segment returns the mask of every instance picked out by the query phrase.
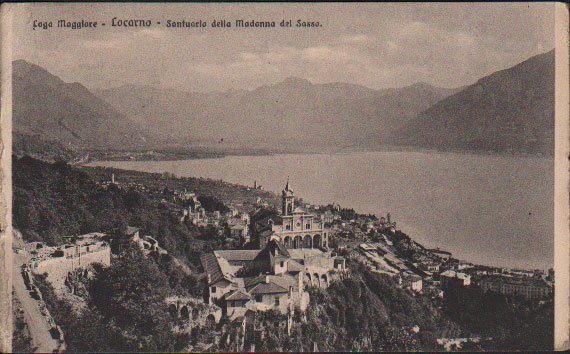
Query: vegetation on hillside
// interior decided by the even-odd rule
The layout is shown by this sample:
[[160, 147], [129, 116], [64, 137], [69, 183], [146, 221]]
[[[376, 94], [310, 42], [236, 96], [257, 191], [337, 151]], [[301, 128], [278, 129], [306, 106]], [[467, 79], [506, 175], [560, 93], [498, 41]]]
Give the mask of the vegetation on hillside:
[[144, 256], [138, 248], [132, 246], [124, 249], [109, 268], [95, 267], [93, 280], [88, 283], [89, 294], [86, 299], [87, 307], [78, 313], [67, 300], [57, 297], [49, 282], [42, 275], [35, 278], [51, 314], [64, 331], [68, 350], [72, 352], [80, 352], [171, 351], [180, 350], [183, 337], [173, 334], [170, 327], [173, 320], [168, 312], [164, 301], [166, 297], [174, 292], [166, 276], [152, 259]]
[[372, 272], [363, 264], [356, 262], [350, 262], [350, 276], [335, 282], [326, 290], [310, 288], [311, 301], [305, 315], [297, 314], [289, 336], [284, 330], [278, 331], [271, 326], [264, 327], [263, 336], [257, 337], [256, 350], [267, 351], [290, 351], [294, 352], [321, 351], [395, 351], [437, 350], [436, 338], [457, 336], [461, 331], [459, 326], [448, 319], [444, 313], [433, 305], [429, 299], [399, 287], [393, 279], [385, 275]]
[[554, 49], [549, 52], [534, 56], [515, 66], [488, 75], [454, 95], [444, 98], [411, 120], [402, 128], [397, 130], [388, 139], [388, 144], [452, 151], [472, 151], [543, 155], [554, 156], [554, 106], [555, 58]]
[[[152, 188], [147, 193], [133, 188], [101, 187], [95, 183], [96, 177], [109, 172], [102, 169], [79, 169], [60, 162], [50, 164], [27, 157], [13, 159], [14, 193], [14, 226], [21, 230], [26, 240], [37, 240], [59, 245], [66, 240], [62, 236], [96, 231], [109, 232], [120, 239], [127, 224], [141, 227], [143, 232], [156, 238], [168, 252], [170, 256], [144, 255], [135, 247], [114, 248], [113, 261], [109, 268], [94, 267], [92, 280], [84, 279], [82, 295], [87, 306], [79, 312], [66, 300], [57, 298], [48, 282], [38, 276], [39, 285], [51, 314], [64, 331], [69, 351], [175, 351], [206, 344], [211, 350], [228, 351], [239, 350], [240, 325], [224, 321], [194, 326], [190, 334], [174, 334], [171, 327], [177, 322], [169, 315], [164, 299], [170, 295], [201, 297], [204, 286], [196, 272], [200, 271], [199, 255], [210, 250], [232, 247], [214, 228], [200, 228], [175, 218], [160, 200], [171, 195], [172, 187], [183, 188], [184, 183], [214, 183], [206, 180], [168, 178], [169, 188]], [[552, 349], [553, 317], [553, 301], [539, 304], [492, 294], [483, 294], [471, 288], [457, 290], [449, 289], [443, 301], [402, 289], [393, 278], [374, 272], [357, 261], [349, 261], [350, 275], [334, 282], [327, 290], [310, 289], [311, 301], [307, 313], [295, 315], [290, 336], [283, 327], [266, 326], [261, 329], [262, 335], [252, 338], [257, 350], [268, 351], [357, 351], [382, 350], [391, 351], [438, 350], [436, 338], [481, 336], [494, 338], [488, 343], [482, 343], [474, 349]], [[396, 248], [403, 254], [416, 252], [420, 247], [404, 234], [396, 233], [393, 238]], [[160, 185], [160, 175], [124, 171], [125, 175]], [[215, 198], [200, 199], [214, 209], [224, 205], [226, 200]], [[261, 209], [251, 220], [259, 221], [274, 214], [273, 210]], [[262, 321], [280, 323], [279, 316], [269, 313], [259, 314]], [[231, 194], [231, 185], [219, 183], [214, 186]], [[176, 260], [181, 259], [191, 267], [189, 273]], [[246, 193], [245, 189], [239, 189], [235, 194]]]
[[484, 293], [479, 287], [466, 287], [458, 288], [452, 287], [447, 289], [444, 301], [444, 307], [446, 314], [464, 329], [464, 335], [475, 335], [484, 338], [493, 338], [493, 341], [483, 341], [480, 347], [473, 349], [484, 350], [500, 349], [505, 350], [553, 350], [554, 316], [554, 305], [552, 299], [537, 303], [517, 297], [508, 297], [498, 293], [490, 292]]
[[22, 305], [13, 292], [12, 301], [12, 305], [13, 313], [12, 320], [13, 326], [12, 347], [12, 351], [22, 353], [29, 352], [33, 352], [34, 350], [32, 343], [32, 340], [29, 329], [24, 317]]
[[12, 137], [13, 139], [12, 145], [13, 153], [17, 156], [26, 156], [26, 155], [38, 158], [48, 161], [72, 161], [83, 157], [87, 154], [80, 150], [66, 146], [56, 141], [46, 139], [39, 135], [27, 135], [25, 134], [13, 133]]
[[199, 196], [198, 199], [203, 208], [208, 212], [211, 212], [218, 211], [222, 213], [225, 213], [229, 211], [229, 208], [221, 201], [217, 198], [212, 196]]
[[199, 228], [189, 223], [181, 223], [178, 218], [173, 217], [170, 212], [161, 202], [162, 195], [159, 191], [146, 193], [131, 189], [120, 189], [114, 186], [104, 189], [96, 185], [91, 176], [83, 171], [60, 162], [50, 164], [29, 157], [13, 158], [13, 191], [14, 199], [13, 218], [15, 227], [21, 231], [27, 241], [43, 241], [55, 246], [66, 241], [64, 237], [98, 231], [110, 233], [116, 238], [123, 237], [123, 232], [127, 225], [140, 227], [144, 235], [152, 235], [170, 255], [189, 261], [190, 265], [199, 266], [199, 255], [203, 252], [218, 248], [228, 247], [224, 235], [219, 235], [213, 228]]

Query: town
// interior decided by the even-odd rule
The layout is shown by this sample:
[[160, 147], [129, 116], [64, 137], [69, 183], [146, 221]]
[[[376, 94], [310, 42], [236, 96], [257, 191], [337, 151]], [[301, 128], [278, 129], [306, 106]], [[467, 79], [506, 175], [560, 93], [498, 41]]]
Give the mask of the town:
[[[392, 278], [399, 287], [418, 296], [425, 296], [437, 304], [458, 289], [476, 289], [531, 301], [543, 301], [553, 298], [554, 271], [510, 269], [479, 265], [459, 260], [443, 249], [429, 249], [414, 241], [400, 230], [390, 214], [381, 217], [360, 214], [336, 204], [312, 205], [297, 198], [288, 177], [280, 197], [265, 191], [255, 181], [252, 187], [244, 187], [244, 191], [263, 192], [264, 198], [259, 196], [235, 200], [224, 196], [214, 197], [187, 190], [174, 189], [162, 194], [161, 204], [177, 222], [211, 230], [231, 247], [202, 253], [199, 258], [201, 269], [197, 276], [203, 289], [203, 297], [173, 296], [166, 298], [163, 305], [178, 322], [176, 331], [189, 333], [200, 325], [227, 321], [240, 324], [236, 350], [255, 351], [254, 337], [269, 325], [263, 313], [278, 313], [273, 321], [289, 334], [293, 323], [303, 317], [311, 301], [311, 289], [326, 289], [336, 282], [352, 277], [350, 264], [359, 264], [372, 272]], [[28, 255], [21, 267], [21, 273], [27, 290], [41, 308], [45, 308], [40, 290], [34, 283], [34, 278], [43, 274], [58, 296], [74, 300], [81, 309], [81, 287], [75, 279], [79, 277], [89, 278], [94, 266], [108, 267], [118, 259], [118, 251], [130, 244], [141, 250], [148, 257], [168, 257], [187, 274], [194, 273], [184, 262], [169, 254], [165, 246], [140, 225], [129, 225], [118, 235], [103, 231], [67, 236], [64, 245], [50, 246], [43, 242], [27, 242], [16, 251]], [[134, 190], [144, 195], [156, 193], [161, 188], [138, 181], [122, 180], [122, 176], [106, 172], [96, 186], [101, 190]], [[47, 311], [42, 311], [47, 326], [51, 328], [59, 350], [65, 349], [65, 335]], [[452, 342], [459, 348], [465, 340], [480, 340], [476, 338], [458, 340], [443, 338], [437, 340], [447, 350]], [[208, 343], [199, 343], [188, 350], [208, 350]], [[177, 178], [164, 174], [164, 181]]]

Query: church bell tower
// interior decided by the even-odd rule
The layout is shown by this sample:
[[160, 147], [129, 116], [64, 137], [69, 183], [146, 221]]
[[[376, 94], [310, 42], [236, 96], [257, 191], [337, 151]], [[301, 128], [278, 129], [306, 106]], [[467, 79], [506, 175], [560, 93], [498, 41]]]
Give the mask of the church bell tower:
[[294, 209], [294, 196], [293, 191], [290, 187], [289, 180], [289, 178], [287, 178], [287, 182], [285, 187], [283, 191], [282, 192], [282, 214], [285, 215], [291, 215]]

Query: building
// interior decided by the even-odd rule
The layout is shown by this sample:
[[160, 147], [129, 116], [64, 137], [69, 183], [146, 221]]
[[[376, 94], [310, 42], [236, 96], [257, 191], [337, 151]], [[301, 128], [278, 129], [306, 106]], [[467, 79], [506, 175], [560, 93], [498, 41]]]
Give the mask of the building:
[[326, 210], [321, 216], [322, 220], [325, 225], [329, 225], [333, 223], [334, 219], [334, 215], [333, 214], [330, 210]]
[[260, 235], [260, 242], [262, 247], [270, 240], [274, 239], [280, 242], [287, 248], [328, 248], [329, 244], [330, 229], [325, 228], [324, 224], [320, 217], [314, 214], [308, 213], [299, 207], [295, 207], [295, 200], [294, 193], [289, 184], [288, 179], [286, 185], [282, 193], [282, 205], [281, 214], [268, 220], [271, 226], [271, 232]]
[[436, 273], [440, 271], [440, 263], [435, 261], [431, 259], [427, 259], [422, 261], [419, 265], [420, 269], [433, 273]]
[[[176, 192], [174, 198], [175, 201], [178, 201], [185, 205], [184, 209], [181, 215], [181, 220], [187, 220], [191, 222], [195, 225], [202, 226], [206, 226], [208, 223], [208, 219], [206, 214], [206, 210], [204, 209], [195, 193], [189, 192], [183, 191], [185, 192]], [[214, 217], [215, 220], [220, 219], [215, 217]]]
[[303, 267], [288, 260], [288, 254], [285, 248], [274, 241], [268, 243], [263, 250], [247, 251], [215, 251], [200, 257], [207, 274], [208, 286], [208, 301], [221, 307], [225, 316], [232, 318], [243, 316], [247, 310], [260, 311], [275, 310], [284, 314], [291, 313], [295, 307], [304, 312], [308, 303], [308, 293], [304, 292], [303, 275]]
[[118, 187], [119, 183], [115, 180], [115, 176], [113, 172], [111, 175], [111, 178], [108, 180], [103, 181], [99, 183], [96, 183], [100, 186], [106, 189], [110, 186], [113, 185]]
[[452, 270], [448, 270], [441, 273], [440, 276], [441, 283], [443, 287], [456, 286], [467, 286], [471, 284], [471, 279], [470, 275], [464, 273], [458, 272]]
[[195, 193], [193, 192], [189, 192], [185, 190], [184, 191], [176, 190], [173, 194], [173, 201], [176, 202], [181, 202], [187, 204], [192, 203], [192, 204], [197, 201], [197, 197]]
[[448, 260], [452, 255], [450, 252], [439, 249], [441, 248], [436, 248], [435, 249], [431, 249], [427, 250], [430, 252], [434, 255], [444, 260]]
[[305, 290], [306, 286], [327, 287], [333, 279], [346, 270], [344, 259], [335, 254], [317, 249], [287, 249], [278, 241], [274, 239], [268, 242], [262, 250], [219, 250], [206, 254], [201, 257], [202, 264], [207, 274], [208, 291], [207, 302], [216, 304], [222, 308], [226, 316], [233, 318], [237, 316], [243, 316], [246, 310], [258, 311], [275, 310], [285, 314], [289, 313], [296, 308], [304, 312], [309, 302], [309, 295]]
[[167, 254], [167, 251], [160, 247], [159, 243], [156, 239], [152, 237], [147, 235], [140, 238], [140, 229], [136, 227], [128, 226], [125, 234], [131, 242], [133, 242], [146, 254], [153, 252], [160, 254]]
[[553, 290], [544, 280], [537, 278], [509, 277], [501, 276], [488, 276], [480, 280], [480, 286], [484, 292], [491, 291], [507, 295], [515, 295], [524, 297], [526, 299], [543, 299], [548, 297], [552, 294]]
[[109, 244], [101, 239], [107, 235], [97, 233], [93, 233], [77, 237], [77, 241], [54, 247], [45, 246], [41, 244], [34, 244], [30, 252], [32, 256], [30, 263], [30, 268], [33, 274], [47, 274], [47, 278], [56, 290], [62, 290], [65, 286], [65, 281], [69, 273], [78, 269], [84, 269], [96, 263], [106, 266], [110, 266], [111, 256], [111, 252]]
[[236, 239], [243, 241], [245, 243], [250, 241], [250, 216], [246, 212], [242, 214], [238, 214], [227, 219], [228, 228], [229, 228], [231, 236]]
[[398, 281], [400, 285], [401, 285], [405, 288], [407, 288], [415, 292], [421, 292], [423, 288], [423, 280], [421, 276], [414, 274], [410, 272], [404, 272], [398, 277]]

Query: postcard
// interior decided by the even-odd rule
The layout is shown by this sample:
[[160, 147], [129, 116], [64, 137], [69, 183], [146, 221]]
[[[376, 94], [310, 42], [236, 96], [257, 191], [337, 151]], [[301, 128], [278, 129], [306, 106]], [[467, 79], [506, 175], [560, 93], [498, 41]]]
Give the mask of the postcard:
[[0, 351], [7, 352], [242, 352], [549, 351], [569, 348], [568, 101], [568, 7], [557, 2], [497, 3], [51, 3], [2, 5], [2, 176], [0, 256]]

